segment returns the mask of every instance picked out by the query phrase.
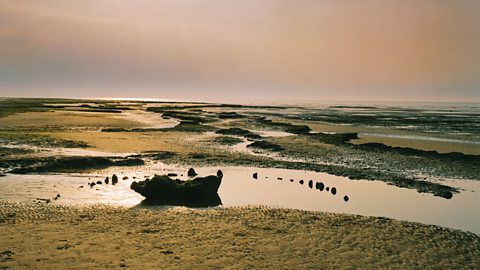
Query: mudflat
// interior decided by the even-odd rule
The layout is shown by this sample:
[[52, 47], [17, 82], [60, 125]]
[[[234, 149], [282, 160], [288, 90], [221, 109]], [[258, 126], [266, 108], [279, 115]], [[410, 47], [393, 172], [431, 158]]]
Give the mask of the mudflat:
[[[477, 233], [387, 218], [335, 213], [308, 211], [298, 209], [272, 208], [253, 201], [253, 206], [243, 207], [234, 204], [212, 208], [159, 207], [144, 206], [128, 187], [129, 181], [138, 180], [160, 173], [174, 173], [185, 181], [187, 169], [193, 167], [205, 175], [211, 173], [209, 167], [225, 168], [225, 193], [227, 202], [236, 202], [243, 197], [279, 192], [285, 200], [302, 200], [311, 209], [313, 203], [343, 204], [337, 208], [364, 214], [360, 200], [368, 197], [385, 199], [391, 194], [404, 199], [398, 190], [408, 190], [408, 198], [427, 203], [422, 213], [436, 213], [438, 206], [467, 213], [443, 217], [460, 220], [457, 224], [473, 222], [468, 228], [476, 232], [475, 195], [480, 165], [478, 119], [458, 111], [453, 125], [438, 125], [441, 115], [398, 109], [364, 107], [373, 112], [359, 116], [340, 107], [312, 108], [293, 106], [262, 106], [227, 104], [104, 100], [2, 99], [0, 103], [0, 189], [5, 174], [4, 186], [10, 189], [0, 191], [0, 269], [103, 269], [107, 268], [158, 269], [191, 269], [192, 265], [209, 269], [235, 269], [280, 268], [294, 269], [437, 268], [471, 269], [480, 266], [480, 241]], [[103, 184], [89, 187], [90, 178], [101, 181], [115, 173], [128, 178], [115, 186]], [[418, 221], [405, 207], [392, 210], [390, 217]], [[136, 204], [122, 207], [114, 201], [133, 198]], [[110, 203], [91, 206], [92, 201], [99, 198]], [[341, 193], [324, 190], [323, 182]], [[347, 185], [358, 180], [359, 188]], [[418, 118], [408, 120], [413, 112]], [[35, 189], [24, 186], [28, 181]], [[401, 201], [388, 204], [399, 205]]]

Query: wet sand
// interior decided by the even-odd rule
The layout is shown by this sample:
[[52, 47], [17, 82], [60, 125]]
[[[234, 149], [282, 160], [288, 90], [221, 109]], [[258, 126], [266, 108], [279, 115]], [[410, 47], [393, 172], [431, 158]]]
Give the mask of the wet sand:
[[[480, 265], [480, 236], [471, 233], [434, 226], [382, 218], [281, 209], [227, 207], [210, 209], [160, 208], [153, 210], [142, 207], [124, 208], [102, 205], [94, 207], [66, 206], [38, 203], [0, 202], [0, 269], [103, 269], [108, 268], [157, 269], [228, 268], [237, 269], [278, 268], [297, 269], [383, 269], [387, 268], [416, 269], [432, 268], [443, 269], [474, 269]], [[302, 126], [307, 124], [313, 132], [347, 132], [415, 135], [423, 132], [341, 125], [326, 124], [321, 121], [299, 121], [302, 116], [288, 116], [293, 110], [264, 107], [245, 107], [218, 105], [163, 104], [69, 101], [34, 101], [13, 100], [4, 102], [7, 106], [0, 109], [0, 157], [1, 173], [9, 174], [16, 166], [48, 168], [50, 173], [55, 173], [55, 157], [60, 163], [72, 155], [110, 155], [137, 154], [146, 164], [141, 170], [161, 160], [166, 164], [196, 166], [203, 165], [216, 166], [220, 165], [270, 167], [319, 171], [359, 179], [380, 180], [394, 185], [434, 193], [440, 184], [428, 181], [448, 178], [478, 180], [478, 160], [454, 162], [436, 156], [422, 158], [401, 154], [387, 148], [382, 152], [355, 148], [354, 144], [323, 141], [303, 133]], [[240, 152], [235, 146], [226, 146], [215, 140], [223, 136], [214, 132], [230, 126], [256, 132], [281, 132], [280, 136], [268, 136], [262, 133], [262, 142], [279, 144], [284, 150], [279, 153]], [[455, 145], [448, 149], [439, 149], [448, 145], [435, 141], [427, 150], [465, 151]], [[373, 138], [388, 145], [398, 143], [398, 138], [388, 142], [383, 138]], [[404, 146], [423, 148], [425, 144], [414, 141]], [[241, 136], [225, 137], [245, 142], [240, 145], [252, 143]], [[93, 170], [87, 166], [75, 169], [79, 172]], [[171, 155], [155, 154], [150, 151], [168, 151]], [[284, 158], [302, 162], [286, 162]], [[113, 174], [121, 168], [111, 168]]]
[[0, 122], [0, 128], [54, 128], [58, 129], [62, 128], [99, 128], [107, 126], [120, 127], [143, 127], [142, 123], [127, 118], [115, 113], [80, 112], [64, 111], [56, 111], [52, 112], [31, 112], [14, 114], [3, 118]]
[[165, 208], [149, 209], [138, 207], [129, 209], [101, 206], [83, 208], [37, 204], [20, 204], [0, 202], [0, 269], [93, 269], [120, 268], [143, 269], [191, 269], [194, 264], [199, 269], [257, 269], [261, 268], [290, 269], [362, 269], [366, 268], [381, 269], [393, 268], [410, 269], [474, 269], [480, 265], [480, 237], [470, 233], [438, 227], [388, 219], [336, 214], [318, 213], [297, 210], [257, 208], [215, 208], [209, 209]]

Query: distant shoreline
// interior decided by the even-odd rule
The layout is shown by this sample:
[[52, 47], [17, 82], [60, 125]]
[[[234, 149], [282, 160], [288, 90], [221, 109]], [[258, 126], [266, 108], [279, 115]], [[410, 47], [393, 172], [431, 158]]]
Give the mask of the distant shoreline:
[[347, 99], [341, 100], [330, 99], [302, 100], [262, 99], [229, 99], [207, 100], [189, 99], [167, 98], [137, 97], [126, 97], [122, 98], [108, 97], [69, 97], [15, 96], [0, 96], [0, 100], [5, 99], [48, 99], [53, 100], [57, 99], [62, 100], [88, 100], [111, 101], [134, 101], [178, 103], [214, 104], [225, 103], [223, 104], [240, 105], [262, 105], [266, 106], [271, 105], [288, 105], [292, 106], [309, 105], [308, 107], [318, 105], [362, 105], [367, 106], [372, 105], [395, 106], [400, 106], [404, 105], [411, 106], [450, 106], [455, 105], [472, 106], [480, 106], [480, 101], [462, 100], [454, 101], [436, 100], [438, 101], [430, 100], [417, 101], [415, 100], [352, 100]]

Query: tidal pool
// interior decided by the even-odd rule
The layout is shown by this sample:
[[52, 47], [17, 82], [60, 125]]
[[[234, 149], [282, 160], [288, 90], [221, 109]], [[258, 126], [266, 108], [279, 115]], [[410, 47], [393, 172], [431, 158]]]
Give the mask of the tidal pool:
[[[480, 234], [480, 215], [477, 208], [480, 203], [480, 181], [446, 180], [447, 184], [460, 188], [461, 192], [449, 200], [411, 190], [388, 185], [380, 181], [349, 180], [348, 178], [313, 172], [282, 169], [239, 167], [198, 167], [194, 168], [200, 176], [215, 174], [219, 168], [223, 171], [224, 176], [219, 192], [224, 207], [235, 206], [262, 205], [277, 207], [372, 216], [378, 216], [437, 225], [469, 231]], [[87, 175], [78, 174], [74, 175], [9, 175], [0, 178], [0, 200], [20, 202], [25, 201], [37, 201], [37, 198], [50, 199], [51, 203], [73, 205], [106, 204], [131, 207], [139, 205], [144, 198], [128, 188], [133, 180], [142, 180], [155, 174], [177, 173], [179, 179], [187, 180], [188, 167], [168, 166], [160, 163], [155, 165], [132, 168], [114, 168]], [[116, 186], [102, 184], [90, 188], [87, 184], [94, 181], [102, 181], [113, 173], [117, 174], [120, 180]], [[315, 182], [322, 182], [326, 188], [322, 191], [315, 188]], [[52, 199], [58, 194], [62, 195], [56, 200]], [[336, 190], [335, 196], [331, 191], [334, 186]], [[311, 179], [314, 187], [308, 187]], [[257, 179], [253, 178], [253, 173], [257, 173]], [[344, 196], [348, 196], [348, 201], [344, 201]], [[127, 175], [127, 180], [121, 180]], [[303, 179], [303, 185], [299, 183]]]

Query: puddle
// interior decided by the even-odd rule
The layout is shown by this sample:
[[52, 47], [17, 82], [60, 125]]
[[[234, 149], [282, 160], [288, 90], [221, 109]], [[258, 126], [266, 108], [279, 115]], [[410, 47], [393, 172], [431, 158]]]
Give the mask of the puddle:
[[[221, 167], [224, 177], [219, 193], [224, 206], [236, 206], [259, 205], [317, 211], [356, 214], [370, 216], [380, 216], [437, 225], [470, 231], [480, 235], [480, 218], [477, 207], [480, 203], [480, 181], [448, 181], [450, 185], [461, 188], [462, 192], [448, 200], [428, 194], [422, 194], [412, 190], [394, 187], [379, 181], [358, 181], [327, 174], [294, 170], [239, 167]], [[154, 164], [156, 165], [136, 168], [117, 168], [106, 170], [94, 175], [9, 175], [0, 178], [0, 200], [15, 201], [35, 201], [37, 197], [53, 199], [57, 193], [61, 195], [60, 199], [51, 202], [57, 204], [84, 205], [101, 203], [124, 206], [137, 206], [144, 198], [128, 188], [135, 177], [139, 180], [155, 174], [177, 173], [179, 179], [188, 179], [186, 173], [188, 168]], [[114, 173], [119, 176], [119, 183], [115, 186], [102, 184], [91, 188], [86, 183], [94, 181], [103, 181], [105, 177]], [[219, 167], [194, 168], [200, 176], [215, 174]], [[322, 182], [330, 191], [320, 191], [315, 188], [315, 182]], [[331, 193], [331, 187], [336, 187], [336, 196]], [[313, 180], [313, 189], [309, 188], [308, 181]], [[258, 172], [258, 179], [253, 178], [254, 172]], [[121, 180], [125, 176], [129, 176], [129, 180]], [[348, 202], [344, 202], [344, 196], [348, 196]], [[304, 180], [304, 185], [299, 184], [299, 180]]]
[[[130, 206], [138, 204], [142, 199], [142, 197], [129, 189], [130, 182], [121, 180], [116, 186], [108, 185], [98, 185], [91, 188], [87, 185], [90, 182], [104, 181], [105, 177], [95, 176], [48, 175], [8, 175], [0, 178], [0, 200], [15, 202], [35, 201], [39, 198], [45, 199], [49, 199], [54, 203], [70, 205], [109, 204], [123, 206]], [[52, 200], [58, 193], [62, 196], [56, 201]]]

